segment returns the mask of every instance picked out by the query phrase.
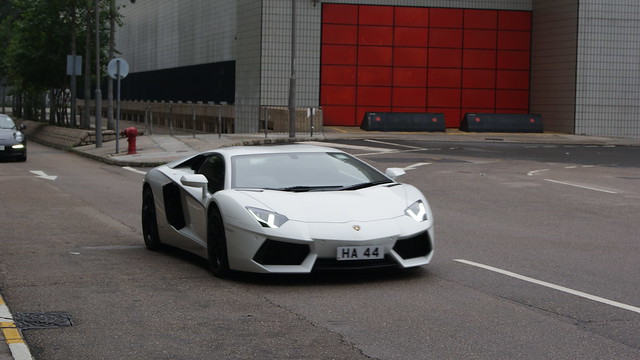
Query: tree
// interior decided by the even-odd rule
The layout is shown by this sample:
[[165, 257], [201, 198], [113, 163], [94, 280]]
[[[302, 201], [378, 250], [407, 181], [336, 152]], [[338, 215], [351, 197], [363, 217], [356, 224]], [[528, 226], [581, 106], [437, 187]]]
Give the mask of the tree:
[[[7, 45], [0, 53], [0, 76], [4, 73], [12, 87], [24, 98], [25, 112], [22, 116], [34, 119], [45, 112], [41, 107], [44, 92], [50, 91], [51, 115], [50, 121], [61, 125], [65, 120], [68, 99], [69, 78], [66, 74], [66, 63], [67, 55], [72, 53], [74, 48], [76, 53], [92, 53], [91, 49], [85, 49], [86, 46], [95, 46], [92, 41], [88, 44], [76, 43], [76, 39], [84, 39], [87, 32], [95, 31], [95, 20], [89, 21], [95, 9], [94, 2], [89, 0], [10, 0], [2, 2], [0, 21], [0, 40], [7, 40]], [[108, 16], [101, 16], [99, 26], [101, 43], [106, 44], [109, 36]], [[100, 0], [100, 11], [105, 14], [109, 10], [110, 0]], [[101, 63], [105, 63], [106, 53], [101, 50]], [[85, 72], [84, 77], [95, 76], [90, 72]]]

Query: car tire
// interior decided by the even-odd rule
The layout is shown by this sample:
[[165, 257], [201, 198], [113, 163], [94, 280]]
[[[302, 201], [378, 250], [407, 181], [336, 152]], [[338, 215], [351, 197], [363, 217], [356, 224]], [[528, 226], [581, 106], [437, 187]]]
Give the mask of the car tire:
[[207, 228], [207, 250], [209, 265], [213, 275], [220, 278], [224, 278], [230, 274], [226, 241], [226, 237], [222, 217], [218, 209], [214, 207], [209, 212]]
[[156, 214], [155, 203], [153, 193], [150, 187], [146, 186], [143, 191], [142, 212], [141, 216], [144, 241], [147, 249], [154, 251], [160, 249], [161, 245], [159, 237]]

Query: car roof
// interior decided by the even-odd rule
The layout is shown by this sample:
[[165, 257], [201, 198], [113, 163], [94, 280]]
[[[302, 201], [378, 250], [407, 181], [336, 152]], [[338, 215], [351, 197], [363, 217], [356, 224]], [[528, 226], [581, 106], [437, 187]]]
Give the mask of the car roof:
[[322, 146], [302, 144], [286, 144], [288, 145], [256, 146], [237, 146], [218, 149], [214, 151], [229, 157], [238, 155], [259, 154], [291, 153], [310, 152], [341, 152], [341, 151], [333, 148]]
[[187, 158], [180, 159], [164, 164], [168, 167], [173, 168], [177, 166], [182, 166], [189, 163], [196, 158], [205, 155], [216, 153], [220, 154], [227, 159], [240, 155], [265, 154], [299, 153], [305, 152], [308, 153], [319, 153], [334, 152], [344, 153], [344, 152], [334, 148], [322, 146], [302, 144], [287, 144], [285, 145], [270, 145], [248, 146], [234, 146], [199, 152], [199, 153]]

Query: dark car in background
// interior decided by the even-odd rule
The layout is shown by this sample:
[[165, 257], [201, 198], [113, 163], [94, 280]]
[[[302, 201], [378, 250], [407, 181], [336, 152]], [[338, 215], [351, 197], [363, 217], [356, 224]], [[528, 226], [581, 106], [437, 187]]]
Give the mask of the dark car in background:
[[10, 116], [4, 114], [0, 114], [0, 160], [5, 159], [14, 159], [18, 161], [26, 161], [27, 157], [27, 143], [25, 135], [21, 132], [27, 127], [24, 125], [17, 126]]

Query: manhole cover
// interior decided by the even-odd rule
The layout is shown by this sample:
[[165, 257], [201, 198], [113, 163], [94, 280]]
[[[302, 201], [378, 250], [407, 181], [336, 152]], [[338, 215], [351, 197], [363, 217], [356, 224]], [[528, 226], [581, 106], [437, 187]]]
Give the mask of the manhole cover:
[[72, 326], [73, 322], [69, 314], [65, 312], [42, 312], [40, 313], [19, 313], [13, 314], [15, 324], [18, 328], [23, 330], [30, 329], [46, 329], [70, 326]]

